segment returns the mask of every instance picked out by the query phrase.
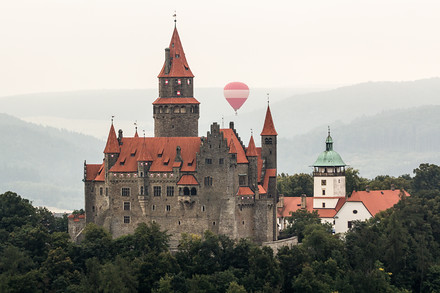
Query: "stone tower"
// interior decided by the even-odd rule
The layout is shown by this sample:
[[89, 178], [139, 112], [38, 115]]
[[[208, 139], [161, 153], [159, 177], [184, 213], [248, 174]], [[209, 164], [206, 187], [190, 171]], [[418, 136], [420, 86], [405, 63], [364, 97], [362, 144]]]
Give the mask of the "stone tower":
[[[322, 199], [326, 198], [345, 197], [346, 193], [345, 180], [345, 167], [346, 165], [339, 154], [333, 150], [333, 140], [330, 134], [330, 130], [329, 128], [326, 143], [326, 150], [319, 155], [313, 166], [314, 170], [313, 174], [314, 178], [314, 197], [318, 197]], [[329, 200], [325, 201], [320, 201], [317, 208], [329, 208]]]
[[165, 49], [165, 61], [162, 70], [158, 76], [159, 82], [159, 98], [153, 102], [153, 107], [154, 129], [155, 137], [198, 137], [199, 102], [193, 96], [193, 80], [194, 76], [190, 69], [185, 56], [178, 32], [175, 26], [169, 47]]
[[269, 105], [268, 104], [264, 125], [261, 134], [262, 157], [265, 163], [265, 167], [268, 169], [277, 169], [277, 133], [275, 129]]

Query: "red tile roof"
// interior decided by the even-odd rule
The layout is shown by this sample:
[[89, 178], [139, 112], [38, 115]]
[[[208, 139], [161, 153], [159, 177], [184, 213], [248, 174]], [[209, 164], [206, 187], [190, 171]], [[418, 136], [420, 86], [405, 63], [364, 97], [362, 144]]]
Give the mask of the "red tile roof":
[[196, 99], [192, 97], [171, 98], [162, 98], [158, 97], [153, 103], [153, 105], [170, 104], [200, 104], [200, 102]]
[[[362, 202], [365, 206], [372, 216], [376, 215], [378, 212], [383, 211], [395, 205], [400, 199], [400, 190], [375, 190], [367, 192], [368, 191], [356, 191], [352, 193], [351, 197], [349, 197], [347, 201], [352, 202]], [[404, 196], [410, 196], [405, 190], [404, 192]]]
[[97, 181], [104, 182], [105, 180], [105, 174], [104, 167], [105, 169], [105, 164], [103, 163], [100, 168], [96, 177], [94, 180]]
[[254, 192], [248, 187], [239, 187], [239, 189], [237, 193], [237, 196], [241, 196], [254, 195]]
[[263, 182], [263, 187], [267, 192], [269, 185], [269, 178], [272, 177], [276, 177], [276, 169], [266, 169], [265, 176]]
[[[335, 209], [325, 208], [313, 209], [313, 197], [306, 197], [306, 209], [310, 212], [317, 211], [320, 218], [333, 218], [346, 201], [344, 197], [339, 198], [338, 202]], [[301, 209], [301, 197], [284, 197], [284, 208], [278, 208], [278, 217], [289, 217], [291, 213]]]
[[200, 143], [201, 141], [199, 137], [149, 137], [147, 138], [123, 138], [120, 155], [116, 163], [110, 170], [110, 172], [137, 172], [137, 165], [138, 157], [130, 155], [139, 152], [139, 156], [142, 156], [141, 152], [142, 146], [145, 140], [145, 156], [151, 157], [152, 162], [149, 171], [152, 172], [172, 172], [173, 164], [166, 164], [167, 161], [174, 160], [176, 153], [176, 147], [181, 146], [181, 156], [184, 163], [182, 166], [181, 171], [186, 172], [193, 172], [197, 169], [195, 163], [188, 167], [188, 162], [196, 162], [196, 155], [200, 150]]
[[112, 122], [112, 124], [109, 133], [105, 149], [104, 148], [104, 153], [107, 154], [114, 153], [112, 154], [119, 153], [120, 149], [119, 148], [119, 144], [117, 139], [115, 130], [113, 124]]
[[248, 147], [246, 151], [246, 156], [249, 157], [254, 157], [258, 156], [255, 145], [254, 140], [252, 134], [250, 140]]
[[199, 185], [199, 184], [194, 176], [189, 174], [186, 174], [182, 176], [178, 182], [177, 185]]
[[137, 161], [142, 162], [152, 162], [153, 160], [153, 158], [147, 150], [146, 142], [146, 138], [145, 137], [142, 139], [142, 143], [141, 148], [138, 153], [137, 160]]
[[266, 194], [267, 193], [265, 189], [262, 187], [264, 186], [258, 185], [259, 194]]
[[136, 128], [134, 137], [136, 138], [139, 137], [137, 130], [137, 128]]
[[262, 176], [263, 159], [262, 161], [261, 151], [262, 151], [260, 147], [256, 148], [258, 156], [257, 157], [257, 165], [258, 177], [257, 179], [259, 183], [262, 181], [261, 174]]
[[[246, 157], [245, 151], [242, 146], [237, 137], [232, 129], [228, 128], [224, 129], [220, 129], [221, 133], [222, 131], [224, 136], [227, 140], [227, 142], [231, 149], [231, 147], [231, 139], [233, 143], [233, 147], [235, 147], [237, 155], [237, 163], [248, 163], [248, 161]], [[231, 150], [230, 151], [229, 153], [231, 153]]]
[[178, 32], [175, 26], [174, 30], [169, 47], [170, 50], [171, 66], [169, 74], [165, 74], [165, 63], [158, 77], [194, 77], [188, 65], [182, 45], [180, 39]]
[[86, 167], [86, 176], [85, 180], [87, 181], [91, 181], [95, 179], [98, 174], [98, 173], [100, 169], [103, 164], [87, 164]]
[[275, 129], [271, 113], [269, 105], [268, 104], [266, 115], [264, 124], [263, 129], [261, 133], [261, 135], [277, 135], [277, 133]]

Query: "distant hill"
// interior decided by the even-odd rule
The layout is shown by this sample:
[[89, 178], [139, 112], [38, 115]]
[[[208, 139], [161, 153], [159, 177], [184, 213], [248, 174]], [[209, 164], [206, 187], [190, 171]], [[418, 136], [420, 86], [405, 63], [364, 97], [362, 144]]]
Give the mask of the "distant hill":
[[26, 122], [5, 114], [0, 114], [0, 193], [10, 190], [16, 192], [33, 201], [34, 205], [43, 205], [66, 209], [83, 208], [84, 204], [83, 181], [83, 163], [85, 159], [94, 162], [101, 162], [103, 157], [102, 152], [105, 143], [93, 137], [80, 134], [65, 130], [60, 130], [50, 127], [45, 127]]
[[[412, 170], [425, 162], [440, 164], [440, 106], [432, 105], [406, 109], [384, 111], [379, 114], [358, 118], [349, 123], [333, 123], [331, 127], [331, 134], [334, 141], [334, 149], [341, 155], [345, 162], [354, 168], [360, 170], [362, 176], [371, 177], [378, 175], [393, 175], [412, 174]], [[279, 159], [279, 170], [290, 173], [305, 172], [310, 173], [312, 169], [308, 167], [313, 164], [320, 152], [325, 150], [325, 141], [327, 134], [327, 125], [323, 125], [304, 134], [295, 136], [291, 138], [280, 138], [279, 143]]]

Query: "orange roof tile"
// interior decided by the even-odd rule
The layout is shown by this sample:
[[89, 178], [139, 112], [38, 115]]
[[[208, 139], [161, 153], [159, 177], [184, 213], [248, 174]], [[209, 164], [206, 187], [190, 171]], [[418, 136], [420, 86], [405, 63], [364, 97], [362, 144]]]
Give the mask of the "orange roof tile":
[[261, 147], [257, 147], [259, 148], [256, 148], [257, 154], [257, 167], [258, 175], [257, 179], [259, 183], [261, 182], [262, 178], [261, 179], [262, 172], [263, 160], [261, 154]]
[[266, 115], [264, 124], [263, 129], [260, 135], [277, 135], [277, 133], [275, 129], [271, 113], [269, 105], [268, 104]]
[[[333, 218], [346, 201], [344, 197], [339, 198], [338, 202], [336, 205], [335, 209], [326, 208], [322, 208], [314, 209], [313, 206], [313, 197], [306, 197], [306, 210], [310, 212], [317, 211], [320, 218]], [[278, 208], [278, 217], [289, 217], [291, 213], [301, 209], [301, 197], [284, 197], [284, 208]]]
[[[394, 206], [400, 199], [400, 190], [396, 189], [397, 190], [373, 190], [368, 192], [366, 191], [354, 191], [347, 201], [352, 202], [362, 202], [365, 206], [372, 216], [374, 216], [378, 213]], [[410, 196], [405, 190], [404, 192], [404, 196]]]
[[162, 98], [158, 97], [153, 103], [153, 105], [170, 104], [200, 104], [200, 102], [198, 100], [193, 97], [169, 98]]
[[267, 192], [269, 185], [269, 178], [272, 177], [276, 177], [276, 169], [266, 169], [265, 176], [263, 182], [263, 187]]
[[199, 185], [199, 184], [194, 176], [189, 174], [184, 174], [186, 175], [182, 175], [182, 176], [178, 182], [177, 185]]
[[[237, 156], [237, 163], [248, 163], [248, 161], [246, 157], [245, 151], [242, 146], [237, 137], [232, 129], [228, 128], [224, 129], [220, 129], [221, 133], [222, 131], [224, 136], [227, 140], [227, 142], [230, 147], [230, 152], [228, 153], [231, 153], [231, 147], [235, 147]], [[231, 140], [233, 143], [233, 145], [231, 145]]]
[[[186, 171], [193, 172], [196, 170], [196, 164], [194, 163], [190, 166], [186, 163], [191, 162], [195, 162], [196, 155], [200, 150], [200, 145], [201, 141], [199, 137], [159, 137], [137, 138], [131, 138], [127, 137], [122, 139], [121, 151], [118, 160], [110, 170], [110, 172], [137, 172], [137, 157], [132, 157], [131, 154], [135, 150], [139, 151], [139, 156], [143, 156], [142, 152], [146, 153], [145, 156], [151, 157], [152, 162], [149, 171], [152, 172], [172, 172], [173, 164], [164, 165], [164, 162], [176, 156], [176, 147], [181, 146], [181, 156], [183, 160], [181, 171], [186, 172]], [[141, 150], [145, 139], [145, 148], [143, 152]]]
[[98, 174], [98, 173], [100, 169], [103, 164], [86, 164], [86, 176], [85, 180], [87, 181], [91, 181], [95, 179]]
[[142, 143], [139, 153], [138, 151], [137, 161], [142, 162], [149, 162], [153, 161], [153, 159], [149, 152], [147, 150], [146, 141], [145, 136], [142, 141]]
[[119, 148], [119, 144], [117, 139], [115, 130], [112, 122], [108, 137], [105, 149], [104, 148], [104, 152], [105, 154], [114, 153], [119, 153], [120, 149]]
[[258, 155], [256, 149], [254, 141], [252, 134], [250, 140], [248, 147], [246, 151], [246, 156], [249, 157], [256, 157]]
[[266, 194], [267, 193], [265, 189], [262, 187], [264, 186], [258, 185], [259, 194]]
[[96, 177], [94, 180], [96, 181], [100, 181], [101, 182], [105, 181], [105, 172], [104, 170], [105, 164], [103, 163], [100, 168]]
[[175, 26], [169, 47], [170, 51], [171, 66], [169, 74], [165, 74], [165, 63], [158, 77], [194, 77], [188, 65], [178, 32]]
[[239, 189], [237, 193], [237, 196], [241, 196], [254, 195], [254, 192], [248, 187], [239, 187]]

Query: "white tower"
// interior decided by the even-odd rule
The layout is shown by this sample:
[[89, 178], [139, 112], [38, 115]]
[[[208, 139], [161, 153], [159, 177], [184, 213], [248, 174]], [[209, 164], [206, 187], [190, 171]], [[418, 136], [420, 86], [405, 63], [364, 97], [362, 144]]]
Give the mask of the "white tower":
[[313, 174], [314, 178], [314, 208], [335, 208], [340, 197], [346, 197], [345, 165], [346, 165], [339, 154], [333, 150], [333, 141], [330, 135], [330, 127], [328, 131], [328, 136], [326, 140], [326, 150], [319, 155], [313, 166], [314, 170]]

